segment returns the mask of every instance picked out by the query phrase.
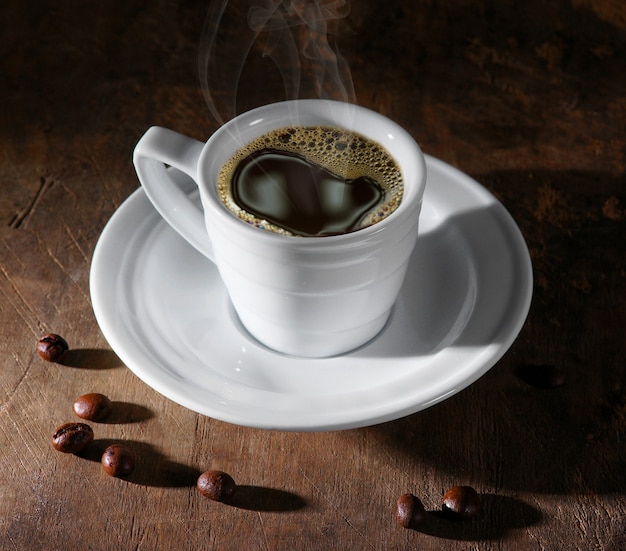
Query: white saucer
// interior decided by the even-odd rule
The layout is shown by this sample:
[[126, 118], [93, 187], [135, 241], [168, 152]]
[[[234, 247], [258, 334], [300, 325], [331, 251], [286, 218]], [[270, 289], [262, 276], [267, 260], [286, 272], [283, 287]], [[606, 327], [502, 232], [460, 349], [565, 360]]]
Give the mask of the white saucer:
[[[121, 360], [144, 382], [173, 401], [202, 414], [235, 424], [271, 429], [309, 431], [354, 428], [391, 420], [422, 410], [461, 391], [490, 369], [505, 353], [521, 330], [530, 306], [532, 291], [532, 270], [528, 251], [519, 229], [504, 207], [477, 182], [441, 161], [427, 157], [428, 179], [420, 223], [420, 235], [402, 292], [386, 328], [373, 342], [347, 355], [328, 359], [300, 359], [274, 353], [253, 340], [239, 324], [214, 265], [193, 249], [160, 218], [140, 188], [132, 194], [114, 214], [101, 235], [93, 256], [90, 281], [93, 306], [101, 331]], [[192, 195], [195, 185], [178, 172], [176, 177]]]

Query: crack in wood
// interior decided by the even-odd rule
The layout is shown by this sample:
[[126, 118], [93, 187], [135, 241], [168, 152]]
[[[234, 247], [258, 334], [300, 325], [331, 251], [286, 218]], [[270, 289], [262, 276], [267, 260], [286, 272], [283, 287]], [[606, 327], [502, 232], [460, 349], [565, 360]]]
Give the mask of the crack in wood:
[[14, 216], [8, 224], [10, 228], [17, 229], [26, 225], [29, 218], [35, 210], [43, 195], [54, 185], [54, 181], [46, 177], [41, 177], [37, 191], [28, 205]]

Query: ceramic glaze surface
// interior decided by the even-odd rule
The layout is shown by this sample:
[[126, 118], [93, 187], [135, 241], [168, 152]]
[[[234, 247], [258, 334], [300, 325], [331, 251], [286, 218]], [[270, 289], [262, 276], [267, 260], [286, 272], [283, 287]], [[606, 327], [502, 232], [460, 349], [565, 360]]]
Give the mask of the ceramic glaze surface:
[[[148, 197], [171, 226], [215, 263], [241, 322], [261, 342], [278, 352], [305, 357], [329, 357], [353, 350], [372, 339], [384, 326], [400, 289], [417, 237], [419, 217], [426, 178], [425, 162], [421, 151], [410, 135], [391, 120], [371, 110], [352, 104], [322, 100], [296, 100], [264, 106], [240, 115], [217, 130], [204, 145], [167, 129], [152, 127], [140, 140], [135, 150], [134, 160], [138, 175]], [[371, 226], [353, 232], [321, 237], [299, 237], [280, 235], [248, 224], [229, 211], [219, 197], [217, 181], [222, 167], [246, 144], [267, 132], [290, 124], [307, 127], [315, 125], [348, 129], [377, 143], [393, 157], [402, 175], [404, 189], [401, 203], [390, 215]], [[198, 183], [205, 224], [198, 219], [200, 210], [191, 205], [168, 176], [165, 165], [170, 165], [184, 172]]]
[[[232, 423], [271, 429], [307, 431], [353, 428], [388, 421], [422, 410], [459, 392], [489, 370], [510, 347], [526, 319], [532, 295], [532, 272], [528, 250], [516, 225], [502, 205], [478, 183], [443, 162], [427, 157], [429, 179], [422, 210], [419, 238], [408, 264], [407, 274], [389, 321], [375, 339], [349, 354], [325, 359], [296, 358], [273, 352], [251, 337], [238, 320], [215, 265], [189, 245], [158, 215], [140, 188], [113, 215], [99, 241], [93, 257], [90, 285], [95, 314], [105, 337], [124, 363], [147, 384], [174, 401], [197, 412]], [[185, 175], [171, 171], [184, 190], [197, 202], [197, 189]]]

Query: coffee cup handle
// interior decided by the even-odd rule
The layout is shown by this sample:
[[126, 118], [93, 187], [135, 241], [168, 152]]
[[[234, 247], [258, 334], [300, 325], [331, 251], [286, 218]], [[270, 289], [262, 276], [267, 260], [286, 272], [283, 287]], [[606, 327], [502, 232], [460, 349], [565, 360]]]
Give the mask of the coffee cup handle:
[[213, 249], [204, 222], [204, 215], [202, 209], [193, 203], [181, 186], [181, 179], [173, 173], [169, 166], [186, 174], [198, 186], [198, 162], [204, 143], [165, 128], [155, 126], [148, 129], [136, 145], [133, 155], [133, 162], [140, 182], [148, 198], [165, 221], [187, 241], [206, 257], [214, 261]]

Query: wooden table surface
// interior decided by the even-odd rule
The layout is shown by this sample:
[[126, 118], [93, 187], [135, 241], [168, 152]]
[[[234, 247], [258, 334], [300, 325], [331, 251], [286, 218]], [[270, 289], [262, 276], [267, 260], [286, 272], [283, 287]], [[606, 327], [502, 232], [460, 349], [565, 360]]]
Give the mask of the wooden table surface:
[[[534, 296], [527, 322], [509, 352], [475, 384], [439, 404], [409, 417], [367, 428], [313, 433], [269, 431], [238, 426], [194, 413], [157, 393], [125, 367], [102, 335], [91, 307], [89, 280], [92, 253], [106, 222], [139, 185], [130, 160], [134, 145], [148, 126], [159, 123], [204, 141], [219, 124], [209, 109], [198, 72], [199, 52], [208, 45], [203, 29], [210, 2], [58, 2], [54, 6], [9, 0], [0, 4], [0, 319], [2, 356], [0, 386], [0, 539], [1, 549], [261, 549], [284, 550], [443, 549], [626, 549], [626, 8], [621, 0], [489, 1], [353, 1], [349, 15], [327, 26], [351, 70], [355, 101], [395, 119], [417, 138], [424, 151], [466, 172], [492, 192], [515, 218], [528, 244], [534, 268]], [[57, 425], [77, 419], [70, 408], [75, 398], [86, 392], [104, 392], [117, 407], [107, 422], [92, 423], [97, 440], [79, 456], [54, 451], [50, 439]], [[237, 110], [262, 103], [282, 88], [258, 57], [271, 38], [253, 46], [237, 89]], [[438, 516], [442, 494], [453, 485], [472, 485], [482, 496], [483, 510], [477, 518], [459, 523]], [[210, 468], [226, 470], [242, 485], [237, 500], [227, 505], [201, 497], [194, 486], [199, 473]], [[99, 466], [99, 452], [112, 441], [127, 442], [137, 457], [136, 471], [127, 481], [107, 476]], [[394, 517], [396, 499], [407, 491], [419, 497], [430, 514], [420, 530], [402, 529]], [[64, 364], [45, 363], [35, 352], [36, 340], [45, 332], [61, 333], [73, 348]], [[523, 366], [552, 366], [564, 372], [565, 385], [540, 389], [519, 375]], [[222, 31], [243, 39], [229, 43], [236, 57], [247, 35], [246, 10], [232, 1]], [[213, 79], [210, 90], [218, 108], [233, 104], [232, 81]], [[312, 63], [300, 55], [307, 86]], [[328, 9], [345, 9], [342, 2], [319, 2]], [[241, 61], [224, 56], [226, 73]], [[293, 35], [302, 39], [304, 27], [293, 27]]]

